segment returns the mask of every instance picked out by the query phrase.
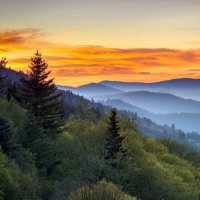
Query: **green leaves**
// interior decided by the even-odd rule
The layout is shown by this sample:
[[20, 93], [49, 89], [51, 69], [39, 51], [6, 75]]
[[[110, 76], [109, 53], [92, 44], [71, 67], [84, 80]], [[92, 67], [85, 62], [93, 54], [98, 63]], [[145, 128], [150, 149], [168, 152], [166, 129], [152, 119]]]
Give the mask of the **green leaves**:
[[115, 185], [106, 181], [104, 178], [102, 181], [95, 185], [87, 184], [74, 192], [71, 193], [68, 199], [69, 200], [135, 200], [135, 198], [131, 197], [130, 196], [125, 194]]

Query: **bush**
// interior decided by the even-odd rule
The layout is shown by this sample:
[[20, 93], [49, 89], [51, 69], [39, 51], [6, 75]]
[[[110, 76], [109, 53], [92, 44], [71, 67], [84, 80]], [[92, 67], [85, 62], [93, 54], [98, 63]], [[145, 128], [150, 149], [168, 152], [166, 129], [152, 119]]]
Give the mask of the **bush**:
[[77, 190], [71, 193], [68, 199], [69, 200], [134, 200], [134, 198], [129, 196], [129, 195], [124, 194], [116, 185], [106, 182], [104, 179], [95, 185], [91, 185], [89, 184], [80, 188]]

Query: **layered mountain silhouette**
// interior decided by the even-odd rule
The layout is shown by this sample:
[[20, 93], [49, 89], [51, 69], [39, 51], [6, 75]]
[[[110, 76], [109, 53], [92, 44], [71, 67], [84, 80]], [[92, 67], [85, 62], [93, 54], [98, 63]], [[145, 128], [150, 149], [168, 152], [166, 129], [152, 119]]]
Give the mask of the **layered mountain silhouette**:
[[134, 82], [128, 83], [128, 82], [108, 81], [104, 81], [100, 82], [101, 84], [118, 89], [128, 92], [131, 91], [144, 91], [157, 92], [168, 93], [173, 94], [180, 97], [188, 99], [199, 100], [200, 102], [200, 79], [181, 78], [183, 79], [175, 79], [164, 81], [152, 83], [144, 83]]
[[107, 81], [103, 81], [99, 83], [92, 83], [84, 85], [78, 87], [58, 86], [58, 88], [62, 88], [64, 90], [69, 90], [76, 94], [82, 95], [86, 97], [97, 95], [101, 95], [116, 94], [123, 92], [142, 91], [156, 92], [173, 94], [173, 95], [181, 97], [187, 99], [191, 99], [195, 100], [200, 101], [200, 79], [181, 78], [183, 79], [174, 79], [166, 81], [152, 83], [132, 82]]
[[194, 79], [184, 78], [182, 79], [176, 79], [165, 81], [153, 83], [126, 82], [110, 81], [104, 81], [95, 84], [93, 83], [81, 86], [76, 88], [70, 87], [64, 87], [64, 88], [72, 91], [73, 93], [81, 95], [91, 100], [92, 98], [96, 101], [100, 101], [105, 105], [115, 107], [120, 110], [124, 110], [128, 111], [135, 112], [141, 117], [146, 117], [159, 124], [165, 124], [170, 125], [174, 123], [176, 127], [185, 131], [196, 131], [200, 132], [200, 79]]
[[141, 117], [146, 117], [152, 119], [154, 122], [156, 119], [155, 114], [152, 113], [147, 111], [147, 110], [141, 108], [131, 104], [125, 102], [120, 99], [109, 99], [105, 101], [98, 101], [104, 105], [111, 106], [109, 107], [117, 108], [119, 110], [123, 110], [130, 111], [134, 113], [135, 113], [139, 114], [137, 115]]
[[117, 94], [113, 95], [93, 96], [94, 101], [95, 100], [105, 100], [103, 101], [110, 99], [120, 99], [127, 103], [128, 103], [146, 110], [153, 113], [158, 114], [162, 114], [179, 113], [183, 112], [190, 113], [200, 113], [200, 102], [195, 100], [185, 99], [166, 93], [151, 92], [145, 91], [138, 91], [136, 92], [130, 92]]
[[110, 100], [104, 101], [99, 101], [103, 104], [112, 107], [114, 107], [120, 110], [124, 110], [129, 111], [135, 113], [137, 113], [138, 116], [148, 118], [160, 125], [166, 124], [166, 125], [170, 126], [175, 123], [175, 127], [178, 129], [185, 130], [183, 131], [189, 132], [192, 130], [200, 133], [200, 113], [178, 113], [164, 114], [166, 115], [160, 114], [155, 114], [147, 111], [136, 106], [130, 104], [118, 99], [114, 99]]
[[[75, 105], [78, 100], [79, 96], [82, 96], [90, 100], [93, 99], [98, 102], [102, 102], [106, 106], [110, 106], [104, 109], [109, 110], [109, 107], [115, 107], [120, 110], [130, 111], [136, 113], [140, 117], [148, 118], [160, 125], [166, 124], [170, 127], [173, 123], [177, 129], [181, 129], [185, 131], [196, 131], [200, 133], [200, 100], [200, 89], [200, 79], [176, 79], [172, 80], [154, 83], [142, 83], [134, 82], [130, 83], [113, 81], [103, 81], [99, 83], [92, 83], [76, 87], [70, 87], [58, 85], [59, 90], [71, 91], [71, 93], [63, 93], [64, 101], [66, 102], [70, 100], [70, 106]], [[12, 82], [18, 82], [21, 76], [27, 76], [22, 72], [17, 72], [14, 70], [5, 68], [3, 75], [8, 75], [7, 81]], [[78, 96], [74, 97], [72, 93], [76, 94], [78, 94]]]
[[200, 91], [200, 79], [193, 79], [187, 78], [184, 78], [180, 79], [175, 79], [164, 81], [152, 83], [133, 82], [129, 82], [109, 81], [103, 81], [99, 83], [107, 86], [125, 91], [140, 91], [144, 90], [145, 91], [160, 92], [164, 92], [168, 93], [173, 92], [195, 92]]
[[112, 88], [108, 86], [98, 83], [91, 83], [89, 84], [77, 87], [72, 87], [62, 86], [58, 85], [58, 88], [64, 90], [69, 90], [73, 92], [74, 94], [78, 94], [83, 96], [86, 97], [90, 96], [103, 95], [118, 94], [123, 92], [123, 91], [118, 89]]

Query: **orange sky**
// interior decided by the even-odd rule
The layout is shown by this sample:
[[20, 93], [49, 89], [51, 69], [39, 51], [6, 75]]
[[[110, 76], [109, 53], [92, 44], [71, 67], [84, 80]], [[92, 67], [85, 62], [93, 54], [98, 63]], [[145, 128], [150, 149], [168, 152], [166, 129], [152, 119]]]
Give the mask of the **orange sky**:
[[152, 82], [177, 78], [200, 78], [200, 24], [198, 19], [200, 19], [200, 0], [194, 0], [98, 0], [36, 0], [32, 1], [22, 0], [0, 0], [0, 57], [6, 57], [8, 61], [8, 67], [17, 70], [22, 70], [26, 72], [31, 58], [38, 49], [52, 71], [51, 78], [55, 77], [55, 83], [63, 85], [76, 86], [92, 82], [99, 82], [105, 80]]
[[169, 79], [186, 77], [195, 78], [200, 78], [200, 49], [179, 50], [177, 49], [144, 49], [146, 48], [130, 49], [108, 48], [101, 46], [72, 46], [51, 42], [45, 42], [44, 38], [49, 36], [37, 30], [31, 29], [23, 29], [19, 30], [10, 30], [2, 31], [0, 35], [0, 54], [7, 57], [8, 62], [7, 67], [17, 70], [21, 70], [25, 72], [29, 70], [28, 65], [30, 63], [30, 59], [38, 49], [49, 66], [49, 69], [52, 70], [51, 77], [55, 77], [55, 83], [58, 84], [72, 86], [76, 86], [92, 82], [99, 82], [102, 80], [137, 81], [142, 82], [154, 82]]

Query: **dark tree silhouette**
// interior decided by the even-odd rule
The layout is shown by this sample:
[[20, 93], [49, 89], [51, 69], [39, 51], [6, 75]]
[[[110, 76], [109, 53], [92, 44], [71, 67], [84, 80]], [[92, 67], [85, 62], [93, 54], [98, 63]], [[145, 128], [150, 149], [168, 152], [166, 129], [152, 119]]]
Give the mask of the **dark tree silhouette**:
[[10, 140], [11, 140], [12, 133], [10, 127], [10, 126], [6, 120], [1, 116], [0, 117], [0, 145], [3, 150], [4, 153], [8, 153], [11, 149], [12, 148], [12, 144]]
[[22, 106], [35, 116], [40, 125], [45, 129], [45, 133], [47, 133], [52, 136], [55, 136], [59, 129], [62, 125], [61, 100], [58, 99], [62, 94], [57, 92], [57, 88], [53, 81], [55, 79], [47, 79], [51, 71], [46, 71], [48, 67], [47, 63], [43, 60], [41, 54], [37, 51], [34, 57], [31, 58], [31, 62], [29, 66], [30, 70], [27, 73], [28, 78], [21, 77], [20, 82], [19, 92], [18, 96], [21, 102]]
[[106, 154], [104, 158], [107, 160], [112, 160], [116, 159], [118, 154], [121, 153], [123, 157], [124, 155], [125, 157], [127, 149], [125, 151], [122, 147], [122, 143], [125, 137], [121, 136], [120, 135], [119, 133], [120, 127], [118, 127], [117, 113], [115, 109], [112, 109], [110, 113], [109, 120], [107, 121], [108, 125], [108, 127], [105, 134], [106, 134], [106, 141], [105, 146]]

